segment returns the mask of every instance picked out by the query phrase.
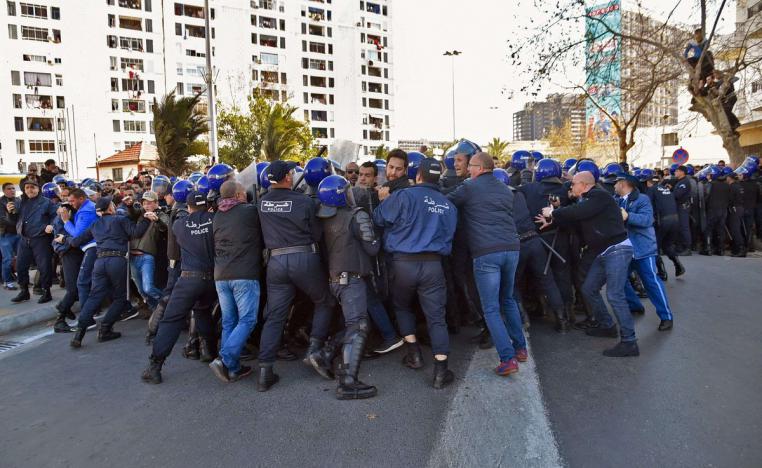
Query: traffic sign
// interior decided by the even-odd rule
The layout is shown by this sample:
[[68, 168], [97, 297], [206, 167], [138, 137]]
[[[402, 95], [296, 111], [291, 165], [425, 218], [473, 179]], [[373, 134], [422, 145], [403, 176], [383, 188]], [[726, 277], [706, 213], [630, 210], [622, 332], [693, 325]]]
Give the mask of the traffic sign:
[[672, 158], [673, 162], [682, 165], [688, 162], [689, 158], [689, 152], [681, 147], [673, 152]]

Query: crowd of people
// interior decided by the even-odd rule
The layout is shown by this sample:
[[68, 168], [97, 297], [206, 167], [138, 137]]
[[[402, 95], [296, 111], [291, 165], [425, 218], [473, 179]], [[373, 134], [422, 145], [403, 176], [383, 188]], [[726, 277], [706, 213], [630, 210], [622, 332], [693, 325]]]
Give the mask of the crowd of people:
[[[669, 278], [661, 255], [674, 262], [676, 278], [686, 272], [678, 257], [695, 251], [722, 256], [729, 238], [733, 256], [742, 256], [754, 246], [752, 232], [762, 227], [757, 157], [750, 157], [734, 171], [722, 163], [699, 169], [676, 165], [662, 172], [612, 163], [601, 169], [591, 159], [555, 161], [535, 152], [517, 151], [505, 166], [470, 140], [461, 140], [439, 160], [417, 152], [391, 151], [385, 159], [341, 166], [319, 156], [301, 166], [287, 160], [256, 164], [255, 182], [245, 187], [235, 168], [220, 163], [183, 178], [144, 174], [125, 182], [69, 179], [49, 160], [41, 180], [31, 168], [17, 197], [14, 184], [4, 184], [0, 206], [2, 272], [5, 289], [19, 289], [14, 304], [30, 300], [30, 285], [40, 295], [39, 304], [51, 301], [50, 287], [57, 281], [67, 292], [57, 305], [56, 332], [74, 333], [69, 346], [79, 349], [99, 316], [97, 342], [121, 338], [114, 324], [137, 317], [147, 319], [146, 343], [152, 347], [142, 381], [161, 384], [163, 366], [184, 329], [189, 333], [181, 355], [208, 363], [213, 374], [224, 382], [235, 382], [254, 372], [245, 362], [258, 358], [257, 390], [267, 391], [280, 380], [274, 369], [275, 361], [301, 359], [321, 377], [337, 381], [337, 399], [373, 398], [378, 389], [358, 379], [360, 363], [402, 349], [402, 365], [415, 370], [424, 367], [422, 344], [431, 348], [433, 388], [443, 388], [455, 379], [448, 365], [451, 335], [470, 323], [483, 327], [470, 341], [485, 349], [495, 347], [499, 360], [494, 372], [502, 376], [513, 375], [528, 358], [525, 333], [531, 319], [552, 318], [559, 333], [580, 330], [592, 337], [620, 339], [602, 354], [615, 358], [640, 355], [633, 315], [646, 312], [640, 299], [648, 297], [660, 319], [659, 331], [671, 331], [675, 321], [663, 282]], [[28, 271], [34, 264], [39, 275], [33, 282]], [[603, 286], [613, 317], [601, 294]]]

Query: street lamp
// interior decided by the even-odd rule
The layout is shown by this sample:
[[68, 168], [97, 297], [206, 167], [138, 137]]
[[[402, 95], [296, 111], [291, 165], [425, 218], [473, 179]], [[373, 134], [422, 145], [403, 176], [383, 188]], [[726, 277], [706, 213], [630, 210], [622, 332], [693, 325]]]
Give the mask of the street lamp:
[[462, 53], [461, 51], [454, 50], [450, 51], [446, 51], [442, 54], [445, 56], [449, 56], [451, 59], [451, 72], [452, 94], [452, 116], [453, 136], [453, 140], [457, 139], [456, 138], [455, 117], [455, 95], [454, 72], [454, 58]]

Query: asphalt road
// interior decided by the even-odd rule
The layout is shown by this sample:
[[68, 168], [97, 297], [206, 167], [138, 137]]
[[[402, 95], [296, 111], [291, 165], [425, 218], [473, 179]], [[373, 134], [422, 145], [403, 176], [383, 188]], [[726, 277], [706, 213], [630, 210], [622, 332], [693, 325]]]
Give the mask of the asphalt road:
[[762, 467], [762, 351], [762, 307], [759, 294], [762, 283], [762, 258], [700, 257], [682, 257], [688, 271], [684, 278], [668, 280], [668, 293], [675, 317], [675, 328], [670, 332], [657, 332], [659, 320], [646, 298], [646, 315], [635, 320], [641, 354], [638, 358], [611, 359], [603, 357], [600, 351], [614, 344], [617, 340], [588, 337], [579, 332], [560, 337], [547, 326], [532, 326], [532, 344], [541, 386], [561, 455], [569, 467], [657, 467]]

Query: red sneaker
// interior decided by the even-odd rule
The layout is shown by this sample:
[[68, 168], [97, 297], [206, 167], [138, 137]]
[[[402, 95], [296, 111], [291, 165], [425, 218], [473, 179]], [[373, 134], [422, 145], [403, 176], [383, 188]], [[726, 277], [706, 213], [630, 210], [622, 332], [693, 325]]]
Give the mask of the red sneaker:
[[519, 368], [518, 362], [515, 357], [507, 361], [501, 361], [499, 365], [496, 367], [495, 371], [498, 375], [505, 376], [518, 372]]
[[520, 362], [526, 362], [528, 359], [528, 353], [527, 349], [517, 349], [516, 352], [515, 358]]

